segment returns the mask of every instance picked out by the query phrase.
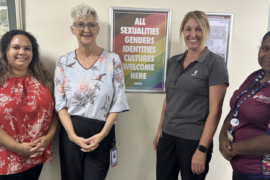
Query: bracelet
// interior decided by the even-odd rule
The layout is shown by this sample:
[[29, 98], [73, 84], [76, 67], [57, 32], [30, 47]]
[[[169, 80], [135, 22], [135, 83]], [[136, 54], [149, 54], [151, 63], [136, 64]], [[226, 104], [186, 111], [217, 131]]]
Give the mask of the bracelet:
[[19, 144], [21, 145], [21, 150], [19, 154], [20, 156], [23, 150], [23, 144]]

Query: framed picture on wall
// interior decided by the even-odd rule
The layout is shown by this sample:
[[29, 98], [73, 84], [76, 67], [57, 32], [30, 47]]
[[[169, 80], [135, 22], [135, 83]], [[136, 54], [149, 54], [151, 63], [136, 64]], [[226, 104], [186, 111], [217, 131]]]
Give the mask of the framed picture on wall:
[[229, 13], [206, 13], [207, 16], [210, 24], [210, 33], [208, 38], [206, 41], [206, 45], [209, 49], [211, 51], [223, 57], [227, 65], [228, 66], [230, 50], [231, 38], [233, 19], [233, 14]]
[[1, 36], [7, 32], [7, 31], [15, 29], [23, 29], [22, 20], [22, 15], [21, 0], [0, 0], [0, 36]]
[[118, 54], [122, 62], [124, 72], [125, 86], [127, 92], [165, 92], [164, 84], [166, 75], [166, 66], [169, 55], [169, 49], [168, 45], [170, 40], [171, 14], [171, 10], [167, 9], [154, 9], [136, 8], [114, 7], [110, 7], [110, 31], [111, 35], [110, 42], [110, 50]]

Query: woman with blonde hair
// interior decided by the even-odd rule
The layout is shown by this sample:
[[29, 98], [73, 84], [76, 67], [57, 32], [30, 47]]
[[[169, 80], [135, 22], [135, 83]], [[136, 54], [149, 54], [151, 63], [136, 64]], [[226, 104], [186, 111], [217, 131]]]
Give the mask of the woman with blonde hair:
[[[99, 33], [100, 28], [98, 22], [98, 16], [96, 11], [92, 8], [85, 4], [82, 4], [71, 9], [71, 15], [72, 23], [70, 27], [71, 33], [76, 36], [78, 43], [78, 48], [59, 58], [56, 63], [55, 78], [55, 91], [56, 111], [58, 112], [62, 125], [59, 142], [60, 150], [61, 172], [63, 180], [81, 180], [85, 179], [98, 180], [105, 180], [108, 171], [110, 162], [110, 150], [115, 146], [115, 128], [114, 124], [119, 113], [129, 109], [125, 95], [125, 89], [122, 65], [121, 61], [118, 55], [100, 47], [96, 43], [96, 39]], [[112, 154], [116, 151], [111, 151]]]
[[209, 164], [211, 157], [213, 146], [212, 140], [220, 119], [222, 105], [228, 84], [228, 75], [226, 65], [224, 59], [208, 50], [205, 46], [205, 42], [210, 29], [209, 23], [206, 14], [200, 11], [193, 11], [186, 14], [181, 24], [180, 30], [180, 34], [183, 38], [188, 48], [184, 53], [171, 57], [168, 61], [167, 69], [166, 88], [166, 97], [164, 101], [160, 122], [155, 140], [153, 141], [154, 148], [157, 152], [157, 165], [156, 169], [157, 180], [176, 180], [180, 170], [182, 180], [204, 180], [209, 169]]
[[20, 30], [12, 30], [3, 35], [0, 44], [1, 53], [0, 64], [0, 138], [0, 180], [38, 180], [40, 174], [44, 163], [50, 162], [52, 158], [51, 142], [58, 125], [58, 120], [57, 115], [53, 112], [54, 108], [54, 104], [51, 93], [53, 92], [53, 81], [48, 72], [45, 68], [39, 57], [39, 47], [37, 41], [30, 33]]

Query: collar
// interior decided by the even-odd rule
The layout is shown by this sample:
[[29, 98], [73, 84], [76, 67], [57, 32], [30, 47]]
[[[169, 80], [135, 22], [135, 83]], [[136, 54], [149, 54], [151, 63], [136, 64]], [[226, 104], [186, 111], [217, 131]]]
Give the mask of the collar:
[[[200, 55], [200, 56], [196, 61], [200, 62], [204, 62], [210, 51], [209, 50], [206, 46], [205, 48]], [[185, 52], [178, 56], [176, 59], [176, 60], [180, 61], [178, 60], [183, 60], [185, 58], [187, 51], [185, 51]]]

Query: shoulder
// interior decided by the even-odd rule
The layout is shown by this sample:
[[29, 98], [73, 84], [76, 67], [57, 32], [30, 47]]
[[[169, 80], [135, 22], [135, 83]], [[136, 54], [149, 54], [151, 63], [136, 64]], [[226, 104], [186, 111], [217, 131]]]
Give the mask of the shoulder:
[[[31, 73], [31, 74], [28, 75], [25, 80], [26, 80], [29, 85], [32, 86], [34, 85], [34, 87], [42, 87], [44, 91], [46, 89], [49, 93], [50, 91], [50, 90], [46, 85], [41, 83], [35, 75]], [[48, 81], [52, 81], [52, 79], [48, 79]], [[47, 75], [48, 74], [44, 75], [47, 76]]]
[[180, 60], [181, 58], [185, 53], [180, 53], [182, 54], [178, 54], [173, 56], [169, 59], [169, 61]]
[[102, 54], [103, 55], [104, 55], [109, 59], [114, 59], [112, 58], [119, 59], [120, 59], [118, 54], [117, 54], [106, 49], [103, 49]]
[[209, 53], [206, 58], [207, 61], [211, 63], [219, 63], [226, 64], [224, 58], [216, 54], [211, 51], [209, 51]]
[[243, 87], [245, 88], [250, 85], [250, 83], [254, 81], [262, 71], [262, 69], [258, 69], [260, 70], [257, 70], [253, 72], [248, 76], [247, 77], [244, 81], [240, 87], [241, 90]]
[[205, 66], [208, 70], [208, 71], [212, 72], [212, 70], [220, 71], [225, 72], [223, 71], [227, 71], [227, 65], [223, 57], [220, 56], [210, 51], [209, 51], [208, 55], [207, 55], [205, 60], [204, 62]]
[[247, 80], [251, 80], [249, 79], [254, 80], [262, 71], [262, 69], [258, 69], [260, 70], [257, 70], [251, 73], [247, 78]]
[[25, 80], [28, 82], [30, 82], [30, 81], [34, 83], [36, 85], [41, 85], [41, 84], [37, 79], [35, 75], [31, 73], [31, 74], [28, 75]]
[[246, 78], [242, 84], [239, 89], [243, 89], [249, 86], [251, 82], [252, 83], [262, 71], [262, 69], [258, 69], [260, 70], [257, 70], [253, 72]]
[[107, 49], [103, 49], [101, 56], [105, 56], [106, 57], [106, 61], [109, 62], [111, 62], [115, 64], [116, 63], [121, 62], [122, 63], [120, 58], [119, 55], [113, 52], [108, 51]]
[[168, 64], [171, 64], [178, 61], [178, 60], [182, 59], [182, 58], [185, 53], [183, 53], [175, 55], [170, 58], [169, 57]]
[[76, 59], [76, 55], [75, 50], [72, 51], [64, 55], [60, 56], [57, 60], [57, 62], [66, 63], [68, 60], [73, 59], [73, 60]]

